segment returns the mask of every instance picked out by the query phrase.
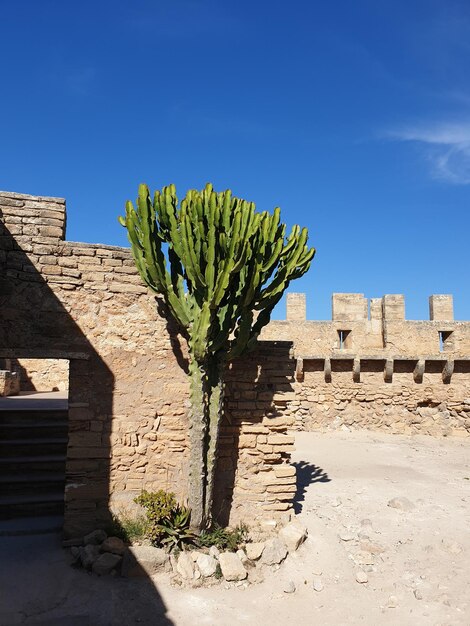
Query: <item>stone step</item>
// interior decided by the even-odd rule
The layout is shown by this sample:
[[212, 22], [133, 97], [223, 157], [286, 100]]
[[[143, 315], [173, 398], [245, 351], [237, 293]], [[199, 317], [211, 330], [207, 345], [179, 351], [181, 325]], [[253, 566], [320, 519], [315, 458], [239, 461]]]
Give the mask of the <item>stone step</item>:
[[67, 444], [67, 438], [41, 438], [37, 437], [32, 439], [4, 439], [0, 441], [0, 458], [4, 458], [23, 456], [29, 455], [38, 457], [38, 456], [58, 454], [65, 452]]
[[31, 409], [25, 410], [0, 409], [0, 424], [13, 423], [26, 423], [37, 424], [45, 421], [60, 420], [67, 422], [68, 418], [68, 411], [64, 410], [56, 410], [52, 409], [46, 410], [42, 409], [38, 410]]
[[63, 516], [58, 515], [54, 516], [30, 517], [18, 517], [10, 519], [0, 520], [0, 537], [13, 536], [34, 535], [56, 533], [61, 532], [63, 525]]
[[58, 515], [63, 514], [64, 510], [64, 491], [52, 491], [41, 494], [25, 495], [18, 494], [0, 496], [0, 519], [8, 519], [31, 516]]
[[65, 483], [65, 472], [39, 471], [38, 472], [10, 473], [1, 472], [0, 477], [0, 493], [4, 495], [13, 495], [11, 494], [24, 495], [44, 493], [54, 491], [63, 491]]
[[67, 436], [68, 430], [68, 423], [64, 420], [54, 420], [35, 423], [21, 422], [5, 423], [0, 420], [0, 442], [4, 439], [15, 439], [41, 437], [63, 437]]
[[35, 471], [56, 471], [65, 472], [66, 454], [49, 454], [51, 455], [32, 456], [0, 457], [0, 473], [14, 472], [21, 473]]

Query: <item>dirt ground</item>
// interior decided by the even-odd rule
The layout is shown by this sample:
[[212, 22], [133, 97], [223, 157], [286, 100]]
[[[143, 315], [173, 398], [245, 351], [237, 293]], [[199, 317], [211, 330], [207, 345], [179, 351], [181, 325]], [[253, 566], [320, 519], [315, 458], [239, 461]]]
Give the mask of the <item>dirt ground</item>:
[[[44, 626], [114, 626], [137, 624], [174, 626], [291, 625], [394, 625], [470, 626], [470, 508], [470, 471], [469, 442], [457, 438], [437, 439], [421, 436], [396, 436], [362, 431], [324, 434], [296, 433], [296, 451], [293, 461], [298, 467], [299, 487], [297, 500], [298, 516], [309, 529], [308, 541], [277, 570], [266, 571], [264, 583], [247, 587], [183, 589], [171, 587], [166, 580], [143, 581], [95, 577], [69, 567], [57, 536], [0, 538], [0, 626], [40, 624]], [[284, 592], [292, 582], [296, 592]], [[392, 499], [401, 508], [394, 508], [388, 504]]]

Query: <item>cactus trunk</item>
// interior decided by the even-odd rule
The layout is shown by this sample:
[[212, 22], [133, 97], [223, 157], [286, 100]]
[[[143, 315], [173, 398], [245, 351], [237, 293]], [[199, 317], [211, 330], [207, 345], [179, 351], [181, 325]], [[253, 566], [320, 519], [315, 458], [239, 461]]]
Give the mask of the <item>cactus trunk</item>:
[[191, 407], [189, 418], [189, 473], [188, 504], [191, 509], [191, 526], [193, 530], [210, 527], [212, 520], [212, 509], [218, 438], [221, 418], [223, 414], [223, 365], [213, 358], [199, 364], [192, 358], [190, 367], [191, 391], [190, 395]]
[[207, 469], [206, 484], [207, 482], [205, 509], [205, 519], [208, 526], [212, 523], [213, 506], [218, 443], [220, 426], [224, 413], [224, 381], [223, 377], [225, 368], [225, 364], [215, 363], [212, 368], [211, 377], [211, 393], [209, 398], [208, 423]]
[[189, 470], [188, 505], [191, 510], [191, 527], [194, 531], [204, 527], [205, 498], [206, 484], [205, 476], [206, 472], [206, 455], [205, 451], [206, 445], [207, 419], [206, 372], [204, 366], [192, 360], [190, 364], [190, 397], [191, 407], [189, 417]]

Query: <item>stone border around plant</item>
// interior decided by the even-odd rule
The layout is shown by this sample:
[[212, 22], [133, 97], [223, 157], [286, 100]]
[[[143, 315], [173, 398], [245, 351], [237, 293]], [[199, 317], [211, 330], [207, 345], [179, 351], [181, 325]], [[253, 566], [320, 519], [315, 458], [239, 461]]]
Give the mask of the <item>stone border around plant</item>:
[[264, 541], [248, 542], [236, 552], [220, 551], [215, 545], [210, 548], [185, 550], [176, 555], [163, 549], [147, 545], [127, 545], [118, 537], [108, 537], [104, 530], [96, 530], [83, 537], [64, 541], [63, 547], [70, 548], [73, 566], [83, 568], [99, 576], [150, 577], [159, 574], [166, 574], [173, 585], [194, 587], [209, 586], [225, 582], [227, 586], [246, 586], [264, 581], [263, 569], [273, 567], [278, 568], [290, 553], [294, 553], [306, 539], [308, 534], [306, 527], [294, 518], [274, 536]]

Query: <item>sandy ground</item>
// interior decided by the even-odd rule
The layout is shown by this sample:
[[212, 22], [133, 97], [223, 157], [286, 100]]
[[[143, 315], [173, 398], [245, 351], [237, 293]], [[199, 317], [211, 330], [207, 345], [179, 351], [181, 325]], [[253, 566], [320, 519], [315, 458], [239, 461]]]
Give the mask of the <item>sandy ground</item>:
[[[95, 577], [69, 567], [57, 536], [0, 538], [0, 626], [39, 624], [46, 626], [115, 626], [137, 624], [174, 626], [289, 625], [417, 625], [449, 626], [470, 625], [470, 508], [470, 470], [469, 445], [465, 440], [387, 435], [362, 431], [326, 434], [300, 433], [296, 435], [297, 449], [293, 461], [297, 464], [300, 482], [298, 496], [299, 517], [309, 529], [309, 540], [277, 570], [268, 570], [263, 583], [245, 588], [180, 589], [171, 587], [165, 580], [141, 581]], [[407, 498], [411, 503], [411, 510], [393, 509], [387, 503], [394, 498]], [[289, 581], [294, 581], [296, 592], [287, 594], [283, 591]], [[357, 575], [367, 576], [367, 583], [356, 582]]]

